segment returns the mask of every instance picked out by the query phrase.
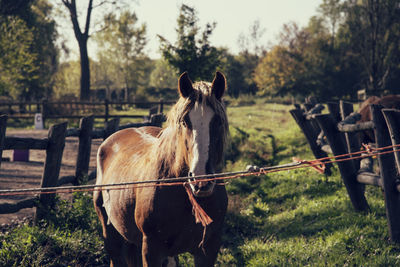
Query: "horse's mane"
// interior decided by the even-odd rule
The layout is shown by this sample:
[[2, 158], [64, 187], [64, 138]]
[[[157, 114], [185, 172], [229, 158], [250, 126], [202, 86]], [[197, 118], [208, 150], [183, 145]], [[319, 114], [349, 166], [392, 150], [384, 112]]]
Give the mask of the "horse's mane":
[[224, 133], [223, 131], [222, 141], [225, 149], [227, 141], [227, 136], [229, 131], [227, 118], [224, 105], [221, 101], [217, 100], [215, 96], [211, 91], [211, 83], [205, 82], [198, 82], [193, 84], [194, 91], [192, 95], [186, 98], [180, 97], [177, 102], [170, 111], [167, 116], [167, 126], [159, 133], [157, 152], [155, 156], [157, 166], [160, 171], [160, 177], [177, 177], [188, 174], [188, 152], [185, 143], [189, 137], [189, 132], [184, 125], [185, 121], [184, 120], [185, 117], [195, 105], [201, 105], [202, 108], [206, 105], [210, 106], [221, 119]]

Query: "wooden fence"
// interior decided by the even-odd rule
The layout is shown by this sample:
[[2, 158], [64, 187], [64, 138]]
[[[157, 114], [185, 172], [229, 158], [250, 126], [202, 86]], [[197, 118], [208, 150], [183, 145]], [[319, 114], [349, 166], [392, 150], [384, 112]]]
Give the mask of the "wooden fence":
[[[400, 243], [400, 187], [399, 183], [400, 163], [400, 154], [396, 146], [400, 144], [400, 110], [385, 109], [381, 106], [375, 105], [370, 105], [372, 117], [372, 121], [360, 123], [356, 123], [359, 115], [353, 112], [353, 104], [342, 101], [338, 103], [328, 103], [329, 114], [320, 114], [322, 109], [320, 105], [318, 112], [312, 112], [313, 108], [298, 107], [290, 112], [296, 121], [306, 137], [312, 151], [316, 158], [322, 158], [331, 153], [335, 156], [354, 153], [341, 158], [346, 160], [337, 163], [343, 181], [353, 206], [356, 211], [366, 212], [370, 210], [365, 194], [364, 185], [380, 186], [383, 190], [390, 237], [393, 242]], [[374, 131], [375, 139], [375, 150], [389, 153], [377, 153], [379, 174], [373, 172], [372, 158], [361, 159], [353, 154], [360, 151], [361, 145], [358, 136], [358, 132], [367, 130]]]
[[[46, 156], [41, 181], [41, 188], [59, 186], [68, 183], [79, 185], [85, 176], [89, 176], [89, 180], [96, 177], [95, 172], [88, 174], [91, 149], [92, 139], [104, 139], [118, 130], [131, 127], [152, 126], [160, 126], [165, 119], [161, 113], [156, 115], [152, 115], [150, 120], [142, 123], [135, 123], [123, 125], [119, 125], [119, 118], [113, 119], [106, 122], [104, 129], [94, 129], [94, 116], [85, 117], [81, 118], [79, 128], [67, 128], [67, 122], [54, 125], [49, 129], [47, 138], [43, 139], [12, 137], [6, 136], [7, 119], [7, 115], [0, 116], [0, 159], [3, 150], [8, 150], [17, 149], [26, 150], [33, 149], [46, 150]], [[6, 203], [0, 204], [0, 214], [15, 213], [22, 209], [36, 207], [35, 220], [39, 220], [45, 217], [46, 213], [54, 204], [54, 194], [40, 194], [39, 197], [35, 197], [27, 199], [14, 203]], [[75, 168], [75, 175], [59, 177], [64, 146], [66, 137], [72, 136], [79, 138], [78, 153]]]
[[[47, 101], [47, 100], [32, 102], [14, 102], [0, 103], [0, 114], [7, 114], [9, 119], [33, 119], [37, 113], [41, 113], [43, 122], [44, 124], [46, 119], [79, 119], [89, 114], [95, 114], [93, 118], [100, 118], [106, 121], [113, 118], [126, 118], [149, 119], [151, 115], [163, 113], [164, 105], [173, 103], [175, 102], [165, 101], [161, 100], [156, 102], [127, 101], [123, 102], [116, 102], [105, 100], [102, 102], [91, 102], [53, 101]], [[125, 115], [120, 115], [112, 113], [115, 110], [121, 110], [126, 107], [138, 107], [149, 109], [149, 114], [144, 116], [135, 114]]]

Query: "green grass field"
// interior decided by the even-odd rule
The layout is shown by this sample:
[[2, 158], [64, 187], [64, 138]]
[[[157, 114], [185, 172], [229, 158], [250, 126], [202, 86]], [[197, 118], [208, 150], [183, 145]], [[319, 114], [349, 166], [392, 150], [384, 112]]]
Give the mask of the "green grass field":
[[[390, 243], [382, 191], [378, 188], [367, 186], [366, 196], [372, 211], [367, 214], [355, 212], [336, 168], [332, 176], [326, 177], [307, 167], [294, 170], [231, 180], [227, 186], [230, 199], [223, 236], [223, 245], [217, 261], [217, 266], [400, 266], [400, 246]], [[25, 225], [0, 234], [0, 266], [101, 266], [107, 263], [107, 257], [103, 249], [99, 225], [91, 207], [90, 195], [79, 193], [74, 203], [60, 202], [58, 209], [42, 227]], [[257, 99], [250, 105], [231, 103], [227, 109], [230, 123], [231, 143], [228, 152], [226, 170], [243, 170], [249, 164], [261, 166], [268, 166], [291, 162], [291, 157], [295, 156], [304, 159], [313, 159], [312, 155], [303, 135], [288, 111], [291, 107], [277, 104], [265, 104], [263, 99]], [[180, 255], [181, 266], [193, 266], [193, 262], [189, 254]]]

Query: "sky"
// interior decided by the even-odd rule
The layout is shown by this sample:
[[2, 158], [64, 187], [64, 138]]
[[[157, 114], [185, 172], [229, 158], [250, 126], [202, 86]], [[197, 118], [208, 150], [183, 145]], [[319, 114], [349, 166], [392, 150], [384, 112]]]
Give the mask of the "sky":
[[[228, 48], [230, 52], [235, 54], [239, 52], [238, 38], [241, 33], [249, 37], [250, 28], [256, 20], [260, 21], [261, 28], [265, 30], [262, 39], [262, 44], [267, 47], [277, 43], [278, 35], [284, 23], [295, 22], [301, 26], [306, 26], [310, 17], [316, 15], [318, 6], [322, 3], [322, 0], [196, 0], [136, 0], [131, 5], [132, 10], [135, 11], [139, 19], [139, 23], [145, 23], [147, 26], [147, 34], [148, 40], [147, 53], [152, 58], [160, 58], [158, 34], [162, 36], [172, 43], [175, 43], [176, 37], [177, 18], [181, 4], [185, 4], [195, 8], [199, 19], [199, 25], [203, 30], [206, 23], [216, 22], [217, 25], [210, 39], [211, 44], [218, 47], [222, 46]], [[71, 36], [68, 45], [73, 50], [73, 54], [77, 55], [78, 51], [76, 42], [71, 31]], [[89, 56], [95, 58], [95, 47], [92, 40], [89, 44]]]

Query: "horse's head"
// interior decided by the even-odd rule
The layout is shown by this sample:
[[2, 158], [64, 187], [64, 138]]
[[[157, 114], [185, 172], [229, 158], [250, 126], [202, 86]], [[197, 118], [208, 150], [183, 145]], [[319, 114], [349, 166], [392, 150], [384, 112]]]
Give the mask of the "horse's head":
[[[185, 103], [185, 107], [179, 120], [176, 122], [182, 133], [181, 143], [185, 152], [184, 160], [188, 170], [188, 176], [191, 177], [202, 175], [212, 174], [220, 171], [223, 164], [223, 155], [225, 147], [226, 136], [228, 132], [228, 125], [224, 107], [221, 99], [224, 93], [226, 86], [226, 81], [223, 73], [217, 72], [212, 83], [202, 82], [193, 83], [186, 72], [180, 76], [178, 84], [178, 89], [180, 96], [180, 102]], [[212, 194], [215, 186], [215, 181], [204, 181], [192, 179], [190, 185], [195, 196], [201, 197], [205, 197]]]

